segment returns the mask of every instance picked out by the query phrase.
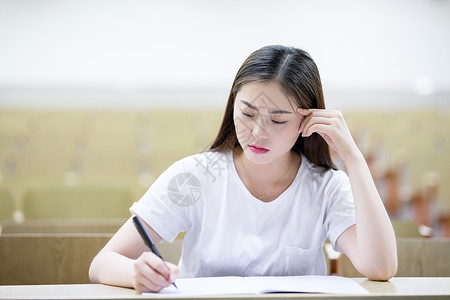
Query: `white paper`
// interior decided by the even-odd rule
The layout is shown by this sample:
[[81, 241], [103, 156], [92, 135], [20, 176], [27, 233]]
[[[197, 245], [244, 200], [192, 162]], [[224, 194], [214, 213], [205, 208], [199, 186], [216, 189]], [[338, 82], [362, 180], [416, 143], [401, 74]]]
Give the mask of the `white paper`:
[[177, 289], [172, 285], [164, 289], [158, 293], [143, 293], [147, 296], [155, 295], [174, 296], [200, 296], [204, 295], [257, 294], [276, 292], [297, 293], [319, 293], [342, 294], [369, 294], [369, 292], [350, 278], [335, 276], [321, 276], [311, 275], [309, 276], [289, 276], [267, 277], [214, 277], [192, 278], [181, 278], [176, 280]]

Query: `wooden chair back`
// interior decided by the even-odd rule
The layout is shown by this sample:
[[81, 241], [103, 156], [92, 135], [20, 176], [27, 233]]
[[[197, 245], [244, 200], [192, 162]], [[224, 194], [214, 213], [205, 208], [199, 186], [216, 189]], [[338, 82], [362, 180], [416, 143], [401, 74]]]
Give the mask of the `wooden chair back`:
[[[113, 234], [5, 234], [0, 236], [0, 285], [35, 284], [85, 284], [90, 283], [88, 272], [92, 260], [110, 239]], [[177, 264], [181, 254], [182, 239], [177, 239], [171, 244], [163, 241], [158, 247], [161, 254], [167, 261]]]
[[5, 234], [0, 236], [0, 284], [4, 285], [27, 284], [72, 284], [90, 283], [88, 275], [88, 271], [92, 260], [113, 235], [109, 234], [88, 234], [66, 235], [44, 234]]
[[[398, 269], [396, 277], [446, 277], [450, 276], [450, 239], [446, 238], [397, 238], [398, 264]], [[337, 275], [348, 277], [364, 277], [353, 266], [349, 258], [342, 253], [337, 262]]]

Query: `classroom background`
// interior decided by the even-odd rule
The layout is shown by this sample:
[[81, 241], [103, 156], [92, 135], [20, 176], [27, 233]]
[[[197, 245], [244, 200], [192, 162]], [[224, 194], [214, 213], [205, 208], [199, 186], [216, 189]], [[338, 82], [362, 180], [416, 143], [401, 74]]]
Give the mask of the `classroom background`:
[[[265, 1], [107, 1], [103, 0], [85, 1], [0, 1], [0, 251], [0, 284], [38, 282], [39, 276], [7, 273], [8, 265], [12, 270], [22, 263], [23, 245], [55, 247], [59, 262], [66, 261], [63, 244], [74, 248], [73, 240], [65, 241], [69, 234], [83, 236], [85, 249], [95, 248], [85, 260], [87, 264], [107, 239], [91, 241], [92, 235], [112, 234], [129, 215], [128, 207], [139, 199], [156, 178], [176, 160], [207, 149], [217, 134], [233, 79], [240, 65], [251, 52], [265, 45], [274, 44], [290, 45], [306, 50], [316, 62], [321, 74], [327, 108], [342, 110], [352, 133], [366, 159], [399, 238], [442, 239], [450, 235], [450, 1], [425, 0]], [[65, 280], [61, 271], [54, 282]]]

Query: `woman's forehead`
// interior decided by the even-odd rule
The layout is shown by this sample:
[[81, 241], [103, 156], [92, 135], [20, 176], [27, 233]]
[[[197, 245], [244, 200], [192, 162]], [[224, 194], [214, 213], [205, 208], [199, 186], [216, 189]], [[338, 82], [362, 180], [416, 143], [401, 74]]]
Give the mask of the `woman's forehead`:
[[260, 110], [261, 109], [270, 111], [275, 112], [282, 112], [284, 111], [293, 112], [292, 103], [284, 93], [277, 83], [273, 82], [252, 82], [246, 84], [242, 86], [236, 96], [236, 103], [241, 105], [241, 103], [245, 104], [251, 108]]

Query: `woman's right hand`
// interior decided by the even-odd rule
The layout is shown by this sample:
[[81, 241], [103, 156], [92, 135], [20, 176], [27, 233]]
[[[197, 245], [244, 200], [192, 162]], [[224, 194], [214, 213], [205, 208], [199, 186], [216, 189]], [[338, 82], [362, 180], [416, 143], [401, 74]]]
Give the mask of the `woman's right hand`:
[[139, 292], [158, 292], [173, 283], [179, 274], [179, 270], [177, 266], [169, 262], [165, 262], [153, 253], [151, 252], [143, 252], [135, 261], [133, 266], [134, 270], [133, 287]]

